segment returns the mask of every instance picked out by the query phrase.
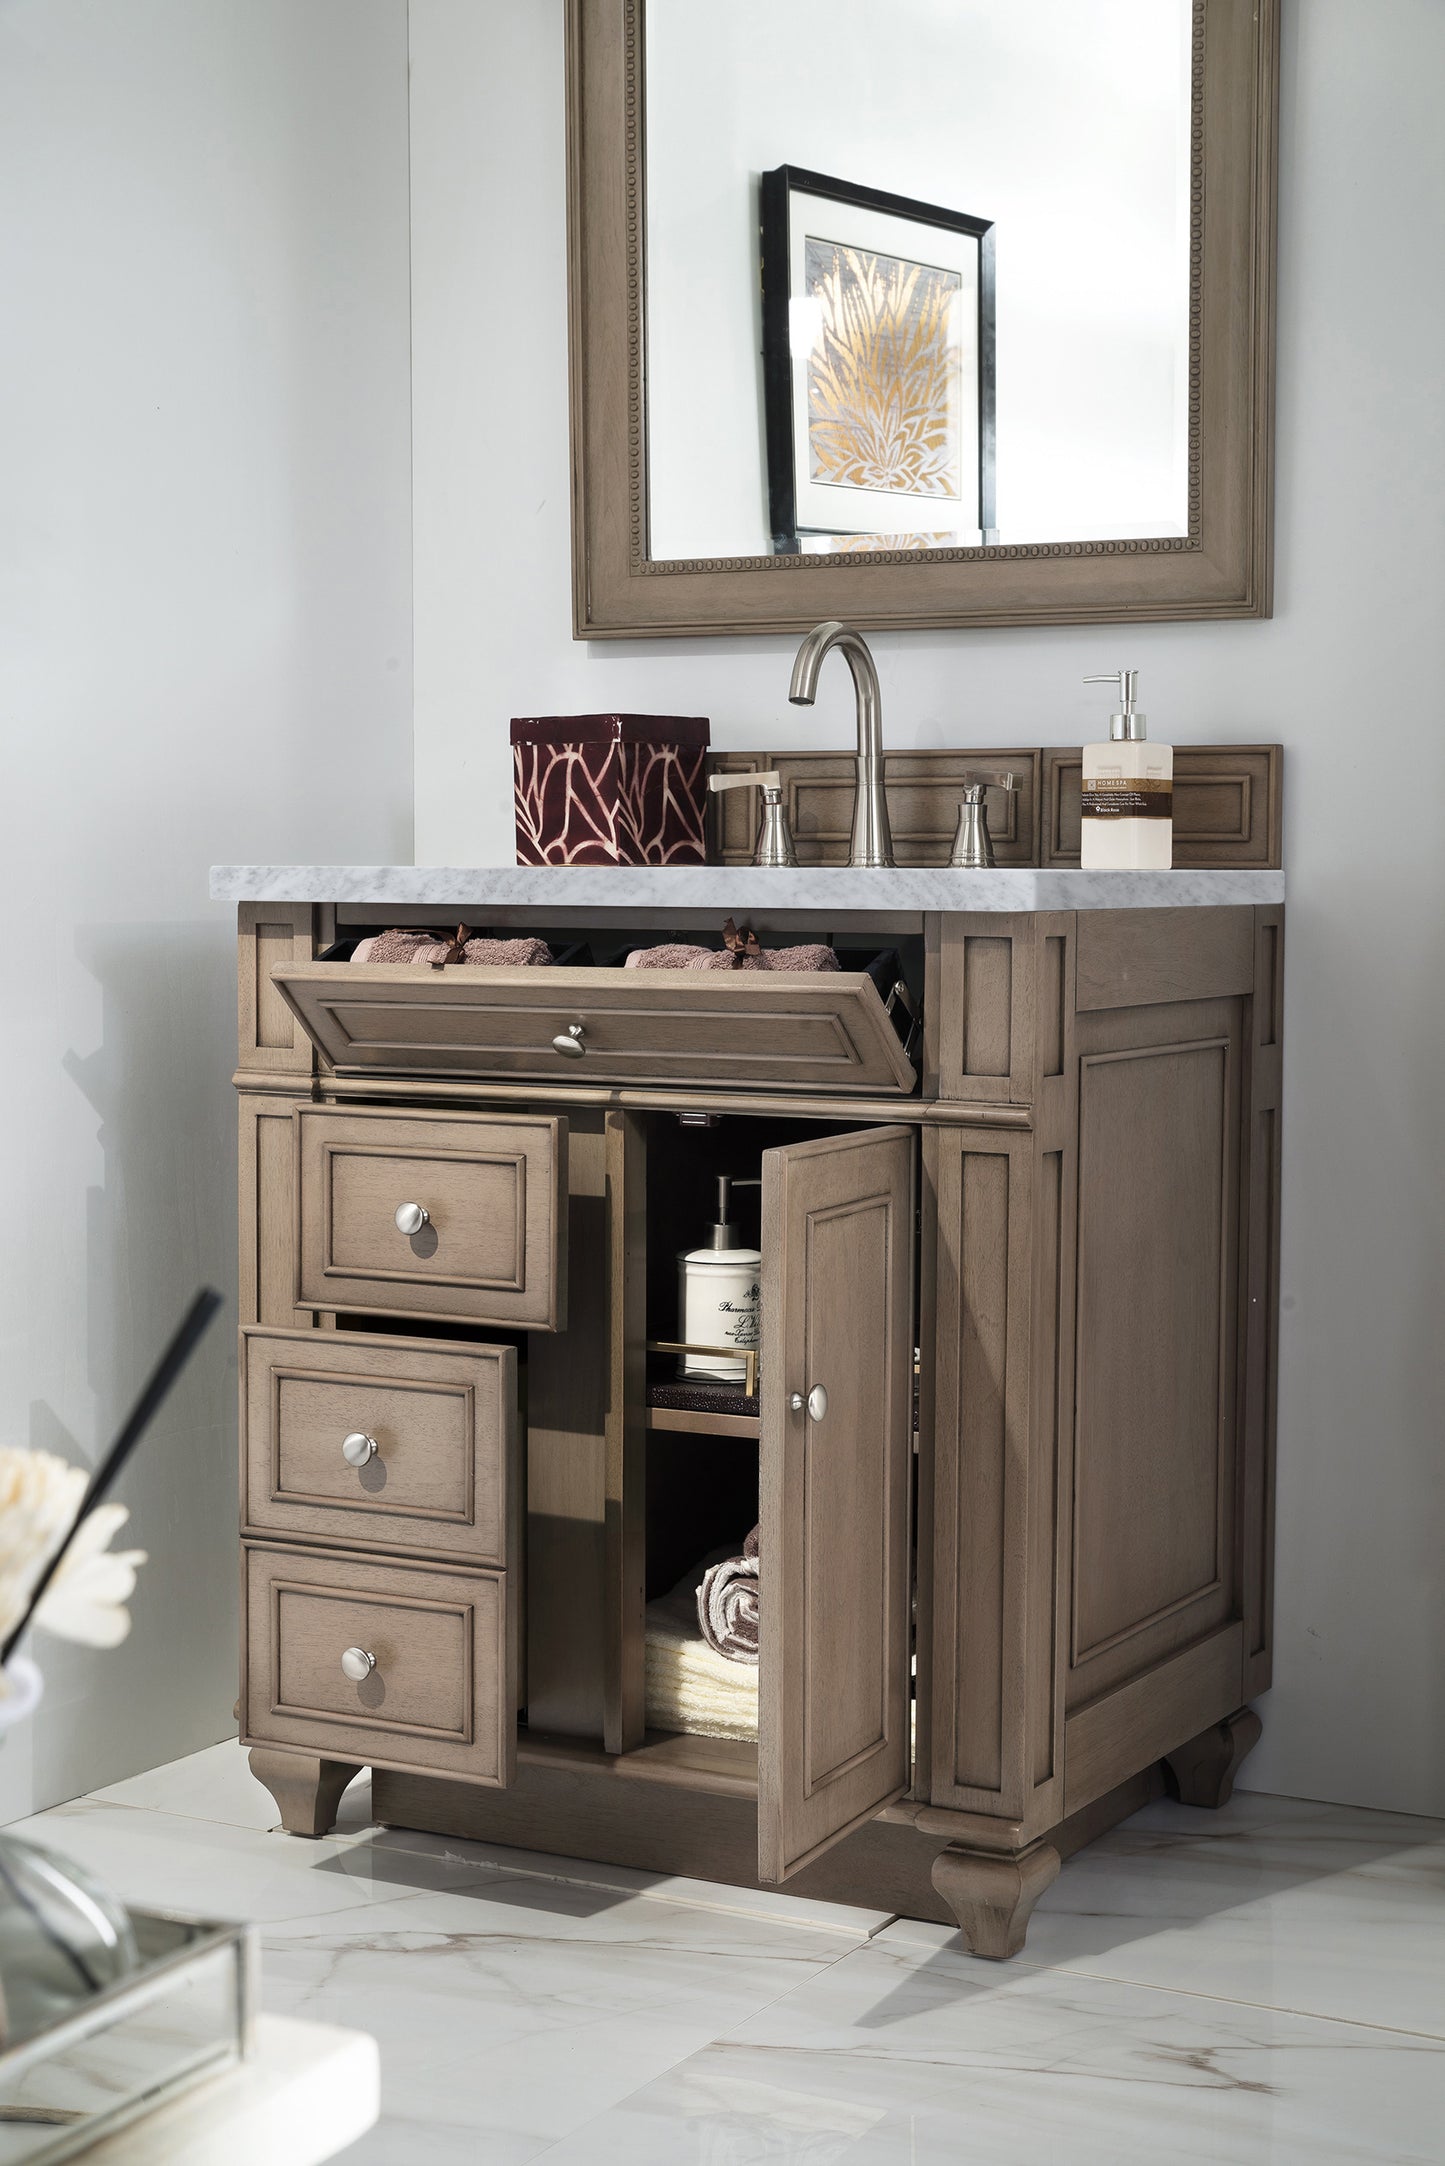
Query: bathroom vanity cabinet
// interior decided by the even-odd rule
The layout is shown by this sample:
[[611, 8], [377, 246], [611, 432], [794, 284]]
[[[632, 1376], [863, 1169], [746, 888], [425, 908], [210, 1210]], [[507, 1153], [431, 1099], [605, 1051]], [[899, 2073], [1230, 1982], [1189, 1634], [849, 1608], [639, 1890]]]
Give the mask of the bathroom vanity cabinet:
[[[1269, 1683], [1283, 917], [1279, 873], [572, 871], [365, 874], [301, 868], [217, 874], [213, 892], [239, 899], [243, 1735], [289, 1829], [322, 1833], [353, 1770], [369, 1764], [379, 1821], [724, 1881], [769, 1884], [956, 1924], [979, 1955], [1010, 1955], [1062, 1857], [1166, 1787], [1192, 1803], [1221, 1803], [1259, 1727], [1247, 1704]], [[688, 1562], [761, 1518], [762, 1616], [757, 1743], [646, 1728], [643, 1608]], [[717, 1412], [654, 1404], [652, 1343], [675, 1338], [676, 1255], [698, 1240], [717, 1171], [761, 1176], [762, 1330], [755, 1410]], [[358, 966], [342, 958], [348, 934], [455, 921], [588, 943], [592, 959], [548, 970]], [[845, 965], [837, 976], [623, 970], [624, 943], [716, 932], [729, 913], [770, 944], [830, 940]]]

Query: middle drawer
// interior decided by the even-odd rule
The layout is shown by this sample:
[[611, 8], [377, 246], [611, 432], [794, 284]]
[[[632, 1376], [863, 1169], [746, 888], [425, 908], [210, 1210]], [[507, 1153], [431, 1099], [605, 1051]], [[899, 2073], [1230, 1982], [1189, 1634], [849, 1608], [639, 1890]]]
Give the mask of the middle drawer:
[[243, 1450], [243, 1521], [255, 1531], [385, 1550], [405, 1550], [504, 1567], [509, 1563], [509, 1528], [518, 1503], [517, 1355], [512, 1347], [466, 1347], [358, 1333], [271, 1330], [248, 1326], [241, 1333], [241, 1407]]
[[353, 1109], [307, 1104], [296, 1107], [296, 1301], [298, 1308], [558, 1332], [566, 1326], [567, 1121], [563, 1117]]

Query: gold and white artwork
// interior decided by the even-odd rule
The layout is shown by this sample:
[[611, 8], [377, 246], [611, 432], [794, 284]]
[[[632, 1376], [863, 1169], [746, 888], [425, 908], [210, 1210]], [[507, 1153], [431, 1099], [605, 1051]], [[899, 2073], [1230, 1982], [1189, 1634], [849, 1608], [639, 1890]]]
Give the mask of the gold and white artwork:
[[957, 499], [961, 492], [958, 392], [961, 365], [957, 331], [962, 282], [958, 272], [809, 236], [805, 253], [805, 290], [816, 329], [807, 367], [807, 430], [810, 479], [822, 485]]

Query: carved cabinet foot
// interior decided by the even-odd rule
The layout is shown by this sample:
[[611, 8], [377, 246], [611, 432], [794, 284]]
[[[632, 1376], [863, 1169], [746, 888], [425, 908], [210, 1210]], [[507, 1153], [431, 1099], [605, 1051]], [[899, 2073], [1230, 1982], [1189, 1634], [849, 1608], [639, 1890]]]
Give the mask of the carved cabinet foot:
[[327, 1833], [334, 1823], [343, 1792], [359, 1769], [359, 1765], [300, 1753], [256, 1747], [249, 1752], [250, 1773], [270, 1792], [287, 1832], [315, 1839]]
[[931, 1871], [932, 1885], [953, 1914], [971, 1954], [1000, 1961], [1018, 1953], [1023, 1946], [1034, 1904], [1058, 1875], [1061, 1861], [1057, 1849], [1041, 1840], [1015, 1854], [994, 1855], [950, 1845], [936, 1856]]
[[1253, 1710], [1245, 1707], [1165, 1757], [1165, 1765], [1173, 1781], [1180, 1803], [1218, 1809], [1230, 1800], [1237, 1771], [1262, 1734], [1262, 1721]]

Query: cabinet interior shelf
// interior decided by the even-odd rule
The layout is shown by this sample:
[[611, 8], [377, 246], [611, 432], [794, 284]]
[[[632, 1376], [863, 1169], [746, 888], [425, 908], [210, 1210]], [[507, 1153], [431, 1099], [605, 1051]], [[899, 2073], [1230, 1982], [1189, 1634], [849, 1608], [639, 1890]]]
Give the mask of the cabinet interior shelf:
[[646, 1411], [646, 1426], [649, 1431], [698, 1434], [757, 1440], [760, 1435], [760, 1417], [756, 1414], [732, 1414], [703, 1409], [692, 1409], [667, 1406], [649, 1406]]

